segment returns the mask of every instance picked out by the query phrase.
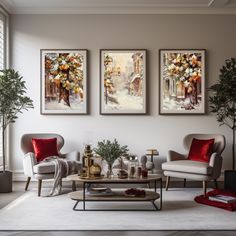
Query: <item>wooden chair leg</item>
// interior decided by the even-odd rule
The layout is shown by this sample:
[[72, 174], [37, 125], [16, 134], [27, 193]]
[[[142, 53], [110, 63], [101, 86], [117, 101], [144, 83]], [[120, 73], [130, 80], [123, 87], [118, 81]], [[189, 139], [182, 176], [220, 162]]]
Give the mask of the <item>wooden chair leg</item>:
[[167, 176], [166, 181], [166, 191], [168, 191], [170, 179], [170, 176]]
[[31, 177], [28, 177], [27, 180], [25, 187], [25, 191], [29, 190], [28, 189], [29, 184], [31, 179]]
[[207, 181], [203, 181], [203, 191], [204, 197], [206, 197], [206, 193], [207, 185]]
[[72, 191], [76, 191], [76, 182], [74, 181], [72, 181]]
[[186, 179], [184, 179], [184, 189], [186, 186]]
[[41, 193], [42, 181], [40, 178], [38, 181], [38, 197], [40, 197]]
[[214, 179], [215, 188], [218, 189], [218, 184], [217, 179]]

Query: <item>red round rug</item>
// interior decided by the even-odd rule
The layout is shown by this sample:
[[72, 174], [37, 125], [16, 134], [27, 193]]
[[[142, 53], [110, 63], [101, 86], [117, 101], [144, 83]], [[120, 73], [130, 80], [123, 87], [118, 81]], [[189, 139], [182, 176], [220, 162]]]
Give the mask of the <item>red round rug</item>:
[[234, 197], [236, 198], [236, 194], [223, 190], [218, 189], [214, 189], [214, 190], [208, 192], [206, 197], [203, 196], [205, 195], [201, 195], [194, 198], [194, 200], [198, 203], [215, 207], [224, 209], [230, 211], [236, 211], [236, 202], [230, 203], [226, 203], [215, 201], [209, 200], [208, 197], [211, 196], [222, 195]]

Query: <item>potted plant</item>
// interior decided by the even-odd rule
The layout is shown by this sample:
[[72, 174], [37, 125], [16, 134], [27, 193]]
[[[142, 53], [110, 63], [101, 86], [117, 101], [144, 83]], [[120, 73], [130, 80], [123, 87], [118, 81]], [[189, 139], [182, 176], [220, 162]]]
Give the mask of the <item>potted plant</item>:
[[108, 164], [109, 173], [108, 174], [109, 178], [112, 174], [112, 166], [115, 160], [120, 157], [127, 154], [128, 150], [129, 152], [127, 145], [123, 146], [120, 145], [116, 139], [112, 142], [109, 140], [104, 140], [98, 143], [96, 148], [94, 148], [94, 152], [106, 160]]
[[11, 69], [7, 69], [3, 70], [0, 70], [0, 116], [2, 136], [2, 143], [3, 169], [0, 173], [0, 193], [7, 192], [12, 192], [12, 172], [6, 170], [6, 129], [10, 123], [14, 123], [18, 117], [17, 118], [18, 113], [22, 113], [23, 110], [28, 110], [29, 108], [33, 108], [33, 102], [29, 97], [25, 96], [26, 90], [25, 81], [23, 81], [21, 76], [15, 70]]
[[232, 58], [225, 61], [225, 65], [220, 70], [219, 82], [213, 85], [209, 89], [212, 93], [209, 99], [211, 111], [216, 114], [217, 121], [222, 125], [228, 126], [232, 131], [232, 137], [233, 141], [232, 146], [232, 170], [225, 170], [225, 189], [233, 190], [231, 187], [228, 188], [229, 185], [234, 187], [234, 191], [236, 191], [236, 182], [235, 159], [235, 140], [236, 118], [236, 58]]

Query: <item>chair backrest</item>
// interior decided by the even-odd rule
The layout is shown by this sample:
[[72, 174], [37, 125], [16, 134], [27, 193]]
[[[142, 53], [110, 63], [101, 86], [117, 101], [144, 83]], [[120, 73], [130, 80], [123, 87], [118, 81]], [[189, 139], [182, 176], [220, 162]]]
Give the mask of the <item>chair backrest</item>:
[[189, 151], [192, 141], [193, 138], [204, 140], [205, 139], [215, 139], [214, 142], [213, 152], [215, 152], [221, 154], [225, 148], [225, 139], [224, 135], [218, 134], [189, 134], [185, 136], [183, 142], [184, 148]]
[[24, 153], [25, 154], [29, 152], [34, 152], [34, 151], [32, 143], [32, 138], [40, 139], [57, 138], [57, 146], [59, 151], [63, 146], [64, 144], [64, 139], [61, 135], [52, 133], [31, 133], [29, 134], [24, 134], [21, 138], [21, 148]]

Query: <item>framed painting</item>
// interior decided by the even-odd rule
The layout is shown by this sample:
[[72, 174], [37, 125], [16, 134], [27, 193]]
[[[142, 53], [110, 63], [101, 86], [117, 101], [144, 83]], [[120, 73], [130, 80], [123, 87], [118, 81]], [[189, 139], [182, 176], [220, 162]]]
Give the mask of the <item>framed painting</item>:
[[146, 70], [146, 58], [147, 50], [115, 50], [101, 49], [100, 52], [100, 114], [106, 115], [119, 114], [135, 115], [147, 114], [146, 97], [146, 89], [147, 85]]
[[79, 50], [81, 49], [58, 50], [54, 49], [52, 50], [46, 49], [42, 49], [41, 52], [41, 114], [87, 114], [88, 99], [87, 84], [88, 69], [87, 60], [87, 49]]
[[205, 54], [206, 50], [191, 50], [161, 49], [159, 52], [160, 74], [159, 81], [159, 113], [164, 115], [167, 114], [193, 114], [205, 114]]

